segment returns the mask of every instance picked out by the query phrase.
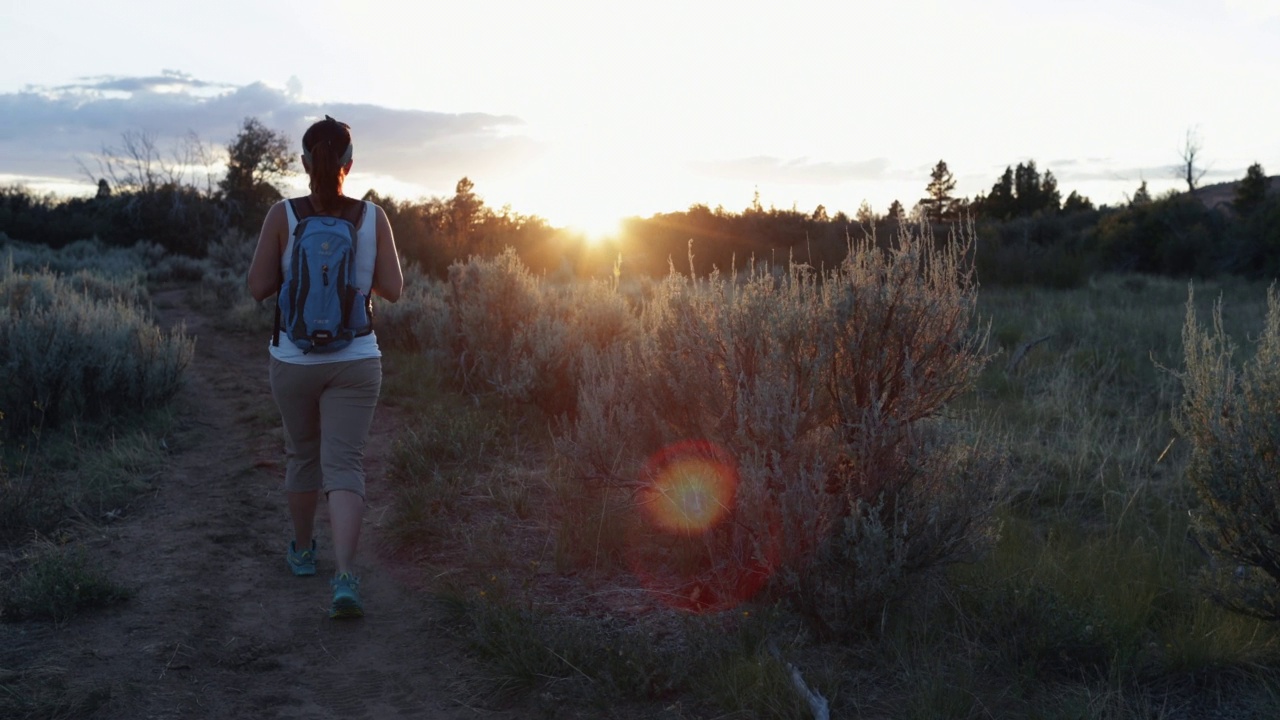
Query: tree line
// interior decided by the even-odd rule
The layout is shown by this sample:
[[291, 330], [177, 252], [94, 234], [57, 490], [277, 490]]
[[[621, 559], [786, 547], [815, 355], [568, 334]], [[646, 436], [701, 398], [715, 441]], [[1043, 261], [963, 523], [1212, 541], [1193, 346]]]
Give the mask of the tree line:
[[[1249, 168], [1229, 203], [1209, 208], [1196, 194], [1198, 148], [1189, 138], [1185, 169], [1189, 192], [1170, 192], [1153, 199], [1144, 181], [1123, 206], [1099, 207], [1073, 190], [1064, 197], [1054, 174], [1030, 159], [1007, 167], [988, 190], [970, 198], [955, 197], [956, 180], [944, 160], [934, 166], [921, 197], [909, 210], [896, 199], [882, 215], [863, 202], [852, 218], [841, 211], [764, 208], [758, 194], [739, 212], [697, 203], [686, 209], [625, 220], [619, 236], [597, 246], [539, 217], [487, 206], [469, 177], [460, 178], [452, 196], [404, 201], [371, 191], [364, 196], [385, 208], [404, 258], [431, 275], [444, 277], [450, 264], [473, 255], [492, 256], [511, 246], [534, 272], [586, 275], [610, 272], [620, 257], [625, 271], [658, 277], [673, 268], [702, 274], [766, 263], [802, 262], [818, 267], [833, 267], [847, 255], [851, 242], [873, 237], [887, 241], [905, 220], [928, 223], [941, 238], [958, 223], [975, 223], [979, 235], [975, 259], [982, 282], [1071, 286], [1098, 272], [1134, 272], [1187, 276], [1224, 274], [1275, 278], [1280, 270], [1280, 195], [1268, 192], [1269, 180], [1259, 163]], [[254, 238], [269, 207], [282, 198], [281, 182], [297, 169], [291, 140], [251, 116], [226, 147], [225, 167], [218, 178], [186, 175], [184, 168], [211, 163], [212, 152], [191, 137], [166, 161], [152, 136], [126, 132], [121, 146], [104, 150], [96, 170], [98, 193], [89, 197], [40, 196], [16, 186], [0, 188], [0, 231], [9, 237], [57, 247], [92, 236], [111, 246], [151, 241], [171, 252], [200, 257], [212, 243], [231, 232]]]

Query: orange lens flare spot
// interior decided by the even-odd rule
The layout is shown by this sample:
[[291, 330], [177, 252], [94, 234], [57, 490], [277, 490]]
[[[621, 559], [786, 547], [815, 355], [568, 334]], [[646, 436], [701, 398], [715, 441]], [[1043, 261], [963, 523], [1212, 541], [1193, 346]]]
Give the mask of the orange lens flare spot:
[[658, 527], [666, 531], [683, 534], [698, 534], [712, 528], [728, 514], [734, 501], [735, 481], [731, 469], [712, 459], [701, 457], [686, 457], [669, 463], [659, 471], [642, 493], [642, 505], [651, 521]]
[[766, 585], [777, 563], [776, 524], [769, 519], [770, 509], [759, 509], [751, 514], [752, 526], [731, 520], [742, 512], [736, 505], [739, 478], [736, 462], [725, 450], [707, 441], [685, 441], [667, 447], [650, 457], [640, 472], [643, 487], [638, 496], [641, 512], [638, 522], [630, 523], [624, 553], [634, 575], [659, 603], [697, 613], [724, 611], [749, 600]]

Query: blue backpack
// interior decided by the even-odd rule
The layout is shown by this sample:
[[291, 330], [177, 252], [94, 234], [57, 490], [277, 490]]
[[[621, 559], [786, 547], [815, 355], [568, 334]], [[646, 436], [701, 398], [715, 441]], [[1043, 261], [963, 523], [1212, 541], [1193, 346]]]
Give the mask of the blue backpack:
[[338, 217], [314, 214], [306, 198], [288, 200], [298, 221], [293, 234], [291, 250], [283, 263], [281, 287], [278, 296], [273, 344], [279, 345], [281, 330], [305, 354], [335, 352], [348, 346], [354, 338], [372, 333], [372, 302], [369, 289], [357, 286], [356, 259], [358, 228], [365, 206], [363, 202], [351, 205]]

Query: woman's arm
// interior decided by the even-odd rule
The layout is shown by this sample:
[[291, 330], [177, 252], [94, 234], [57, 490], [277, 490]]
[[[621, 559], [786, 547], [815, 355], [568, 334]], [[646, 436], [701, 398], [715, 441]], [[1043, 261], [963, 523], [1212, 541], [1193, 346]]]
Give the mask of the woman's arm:
[[373, 276], [372, 292], [391, 302], [396, 302], [402, 293], [404, 281], [392, 230], [387, 217], [382, 208], [375, 205], [377, 217], [376, 235], [377, 239], [377, 251]]
[[283, 202], [279, 202], [272, 206], [265, 217], [248, 275], [249, 290], [255, 300], [261, 301], [276, 293], [279, 289], [281, 266], [281, 258], [287, 241], [288, 229], [288, 222]]

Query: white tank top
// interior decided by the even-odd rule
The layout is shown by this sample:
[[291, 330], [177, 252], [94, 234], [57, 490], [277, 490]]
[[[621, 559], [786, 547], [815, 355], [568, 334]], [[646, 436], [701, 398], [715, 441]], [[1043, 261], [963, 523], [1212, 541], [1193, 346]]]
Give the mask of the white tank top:
[[[381, 357], [375, 332], [355, 338], [346, 348], [330, 353], [304, 353], [284, 336], [282, 331], [282, 341], [277, 345], [269, 341], [270, 356], [280, 361], [296, 364], [320, 364]], [[377, 253], [376, 218], [377, 206], [372, 202], [364, 201], [364, 212], [357, 230], [357, 237], [355, 278], [357, 286], [367, 294], [371, 292], [373, 271]], [[291, 254], [295, 230], [298, 220], [289, 201], [284, 201], [288, 223], [288, 240], [280, 262], [286, 262]]]

